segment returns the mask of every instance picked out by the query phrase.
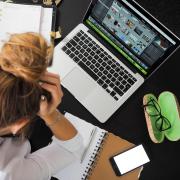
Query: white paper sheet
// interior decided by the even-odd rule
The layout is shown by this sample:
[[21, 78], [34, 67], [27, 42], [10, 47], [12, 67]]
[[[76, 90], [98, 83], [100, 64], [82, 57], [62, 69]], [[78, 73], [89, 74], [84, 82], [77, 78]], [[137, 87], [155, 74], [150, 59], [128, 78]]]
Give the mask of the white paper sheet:
[[41, 15], [40, 30], [40, 35], [41, 33], [50, 44], [51, 39], [50, 34], [51, 30], [52, 18], [52, 14], [53, 8], [42, 8]]

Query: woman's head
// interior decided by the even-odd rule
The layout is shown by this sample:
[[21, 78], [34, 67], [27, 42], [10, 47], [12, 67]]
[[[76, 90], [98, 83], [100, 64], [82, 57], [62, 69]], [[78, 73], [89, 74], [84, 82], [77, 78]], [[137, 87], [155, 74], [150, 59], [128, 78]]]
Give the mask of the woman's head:
[[47, 44], [43, 37], [38, 34], [34, 33], [25, 33], [21, 34], [17, 34], [11, 35], [9, 41], [4, 44], [1, 50], [0, 55], [0, 128], [6, 127], [15, 123], [18, 119], [23, 118], [33, 119], [36, 115], [39, 110], [40, 100], [42, 92], [42, 88], [40, 87], [39, 82], [40, 78], [45, 71], [47, 67], [52, 56], [52, 47], [47, 45]]

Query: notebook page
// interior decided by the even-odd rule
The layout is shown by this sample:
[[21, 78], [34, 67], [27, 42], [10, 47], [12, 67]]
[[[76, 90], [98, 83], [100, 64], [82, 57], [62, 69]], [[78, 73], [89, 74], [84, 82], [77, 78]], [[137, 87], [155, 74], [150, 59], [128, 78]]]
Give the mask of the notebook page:
[[86, 144], [87, 145], [89, 141], [90, 135], [92, 131], [95, 127], [95, 126], [81, 119], [80, 118], [73, 115], [69, 113], [66, 113], [65, 116], [75, 127], [81, 135], [83, 138], [83, 143], [86, 148]]
[[[80, 179], [84, 176], [83, 175], [87, 169], [85, 168], [89, 166], [88, 163], [90, 163], [90, 160], [92, 160], [93, 153], [96, 148], [97, 143], [103, 132], [105, 132], [105, 130], [103, 130], [97, 127], [97, 130], [94, 135], [94, 137], [90, 147], [89, 147], [86, 155], [82, 163], [81, 164], [80, 160], [77, 160], [71, 164], [67, 167], [62, 170], [57, 174], [53, 177], [56, 177], [61, 180], [82, 180]], [[82, 136], [84, 145], [86, 147], [89, 141], [89, 139], [92, 129], [96, 127], [96, 126], [93, 125], [83, 120], [68, 113], [66, 113], [65, 116], [78, 130]], [[92, 164], [92, 161], [91, 162]]]
[[41, 35], [43, 35], [43, 36], [47, 41], [48, 42], [50, 43], [51, 41], [50, 33], [51, 31], [52, 18], [52, 14], [53, 8], [42, 8], [41, 15], [40, 31]]
[[9, 34], [15, 33], [32, 32], [39, 32], [40, 28], [41, 12], [42, 7], [40, 6], [29, 5], [17, 4], [10, 3], [0, 2], [0, 28], [1, 26], [0, 35], [0, 49], [3, 43], [1, 41], [1, 40], [5, 40], [4, 41], [8, 39]]

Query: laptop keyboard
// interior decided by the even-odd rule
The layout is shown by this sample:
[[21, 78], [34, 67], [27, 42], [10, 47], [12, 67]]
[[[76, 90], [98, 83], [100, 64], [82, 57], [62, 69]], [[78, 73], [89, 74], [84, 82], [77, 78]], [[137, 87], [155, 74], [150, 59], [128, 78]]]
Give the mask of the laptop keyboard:
[[93, 40], [85, 33], [82, 30], [76, 34], [62, 49], [68, 56], [72, 59], [85, 71], [108, 93], [117, 101], [118, 101], [123, 94], [127, 92], [127, 91], [137, 80], [134, 76], [127, 71], [114, 59], [105, 51]]

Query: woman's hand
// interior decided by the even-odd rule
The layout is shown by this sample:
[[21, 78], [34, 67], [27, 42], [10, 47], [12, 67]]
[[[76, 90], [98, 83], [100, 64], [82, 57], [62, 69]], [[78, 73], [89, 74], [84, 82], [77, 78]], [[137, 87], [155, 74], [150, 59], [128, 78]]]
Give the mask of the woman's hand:
[[61, 98], [62, 100], [63, 93], [61, 89], [60, 82], [60, 77], [57, 75], [52, 73], [46, 72], [45, 73], [40, 80], [42, 81], [41, 87], [50, 92], [52, 97], [50, 102], [48, 102], [46, 98], [43, 95], [40, 105], [40, 110], [38, 114], [45, 122], [48, 125], [55, 137], [61, 140], [68, 140], [72, 138], [77, 134], [77, 130], [75, 128], [60, 112], [56, 110], [57, 106], [61, 103]]
[[42, 83], [40, 84], [42, 88], [43, 88], [49, 92], [51, 93], [51, 100], [49, 103], [46, 98], [46, 97], [42, 95], [40, 105], [40, 111], [38, 113], [39, 116], [46, 121], [46, 120], [49, 121], [55, 112], [57, 107], [61, 102], [61, 101], [63, 94], [60, 83], [60, 79], [59, 75], [51, 73], [46, 71], [40, 80], [41, 80]]

